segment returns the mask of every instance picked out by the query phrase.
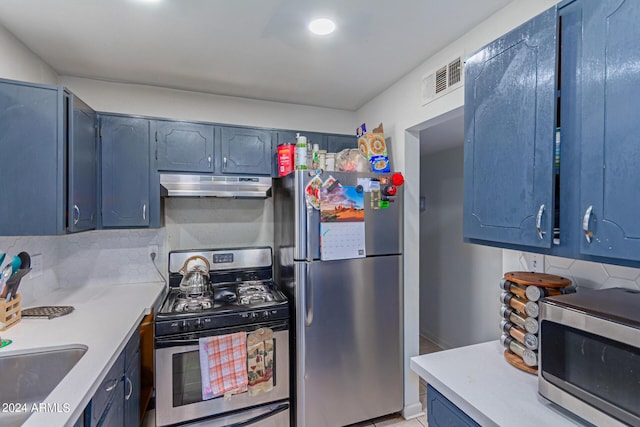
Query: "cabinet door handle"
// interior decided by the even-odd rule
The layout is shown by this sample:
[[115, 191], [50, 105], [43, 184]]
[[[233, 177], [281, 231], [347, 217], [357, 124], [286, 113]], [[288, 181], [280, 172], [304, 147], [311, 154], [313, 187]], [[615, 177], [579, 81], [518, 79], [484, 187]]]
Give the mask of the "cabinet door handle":
[[227, 158], [225, 155], [223, 158], [223, 168], [226, 169], [227, 167]]
[[125, 397], [125, 400], [129, 400], [129, 399], [131, 396], [133, 391], [133, 387], [132, 382], [127, 376], [125, 376], [125, 380], [128, 384], [129, 388], [129, 390]]
[[211, 168], [212, 166], [212, 157], [210, 154], [208, 157], [208, 167]]
[[146, 207], [147, 207], [146, 203], [144, 204], [143, 205], [142, 216], [143, 220], [146, 220]]
[[80, 210], [78, 206], [79, 205], [74, 204], [73, 208], [74, 212], [73, 222], [75, 226], [79, 221], [80, 215]]
[[110, 386], [106, 387], [105, 386], [105, 391], [108, 392], [109, 392], [113, 391], [116, 387], [119, 381], [119, 379], [114, 379], [112, 384]]
[[546, 233], [542, 231], [542, 225], [541, 227], [542, 217], [545, 209], [545, 205], [543, 204], [542, 204], [539, 209], [536, 218], [536, 226], [537, 234], [540, 239], [543, 239], [544, 234], [546, 234]]
[[594, 233], [589, 230], [589, 224], [593, 209], [593, 206], [589, 206], [586, 211], [583, 218], [583, 232], [584, 232], [587, 243], [591, 243], [592, 238], [593, 234]]

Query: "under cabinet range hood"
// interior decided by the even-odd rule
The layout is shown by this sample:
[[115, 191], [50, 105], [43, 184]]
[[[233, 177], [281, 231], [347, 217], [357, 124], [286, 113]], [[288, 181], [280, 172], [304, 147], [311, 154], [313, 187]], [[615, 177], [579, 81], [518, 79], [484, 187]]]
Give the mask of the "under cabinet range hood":
[[218, 197], [241, 198], [266, 198], [271, 196], [271, 189], [272, 183], [270, 177], [234, 176], [195, 175], [186, 174], [160, 174], [161, 195], [167, 197]]

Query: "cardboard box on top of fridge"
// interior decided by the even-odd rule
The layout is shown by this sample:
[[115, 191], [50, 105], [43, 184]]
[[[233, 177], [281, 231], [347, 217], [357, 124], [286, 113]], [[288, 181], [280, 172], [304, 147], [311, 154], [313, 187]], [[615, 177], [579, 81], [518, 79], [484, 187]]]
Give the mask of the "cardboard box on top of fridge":
[[377, 173], [387, 173], [391, 170], [387, 145], [384, 136], [384, 132], [382, 122], [381, 124], [370, 133], [363, 133], [359, 135], [358, 144], [358, 148], [361, 154], [369, 160], [371, 171]]

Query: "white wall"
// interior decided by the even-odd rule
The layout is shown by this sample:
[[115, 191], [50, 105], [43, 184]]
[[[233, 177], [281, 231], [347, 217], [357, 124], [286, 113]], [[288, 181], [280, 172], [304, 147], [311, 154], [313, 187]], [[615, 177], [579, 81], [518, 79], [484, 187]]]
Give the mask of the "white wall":
[[[462, 235], [463, 200], [463, 148], [461, 140], [459, 147], [421, 156], [421, 194], [425, 197], [426, 209], [420, 216], [420, 333], [445, 348], [459, 347], [500, 338], [499, 321], [498, 281], [502, 274], [502, 249], [464, 243]], [[429, 143], [421, 137], [421, 144]]]
[[0, 26], [0, 78], [28, 81], [34, 83], [53, 84], [57, 84], [57, 75], [54, 70], [31, 51], [2, 26]]
[[421, 77], [460, 55], [465, 56], [469, 54], [555, 4], [558, 0], [514, 0], [514, 1], [435, 55], [430, 58], [357, 111], [357, 123], [365, 122], [372, 126], [383, 121], [386, 135], [391, 137], [395, 155], [395, 168], [404, 172], [407, 179], [405, 192], [404, 303], [405, 407], [403, 414], [407, 417], [416, 416], [421, 410], [418, 391], [418, 377], [409, 368], [409, 358], [419, 353], [419, 295], [420, 245], [415, 236], [419, 236], [419, 193], [420, 167], [419, 138], [415, 132], [428, 126], [441, 115], [463, 106], [464, 97], [463, 88], [455, 90], [425, 106], [421, 106]]
[[203, 121], [273, 128], [350, 134], [355, 133], [355, 113], [350, 111], [247, 99], [141, 85], [116, 83], [65, 76], [61, 76], [60, 82], [81, 98], [93, 108], [98, 111], [199, 121]]

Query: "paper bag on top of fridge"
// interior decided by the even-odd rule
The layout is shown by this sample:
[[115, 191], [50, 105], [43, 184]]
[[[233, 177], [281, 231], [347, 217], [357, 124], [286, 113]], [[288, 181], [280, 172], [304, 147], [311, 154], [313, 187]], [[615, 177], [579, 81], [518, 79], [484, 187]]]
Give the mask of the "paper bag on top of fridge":
[[372, 172], [379, 173], [385, 173], [390, 172], [390, 165], [388, 152], [384, 136], [383, 126], [381, 122], [378, 127], [374, 128], [371, 133], [365, 133], [360, 136], [358, 140], [358, 146], [359, 150], [369, 161]]

